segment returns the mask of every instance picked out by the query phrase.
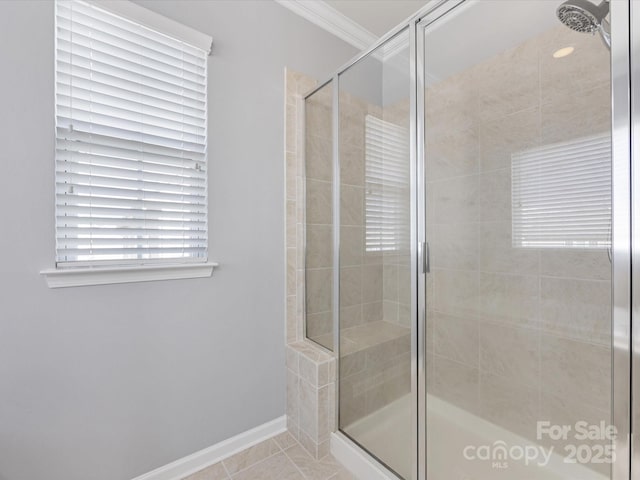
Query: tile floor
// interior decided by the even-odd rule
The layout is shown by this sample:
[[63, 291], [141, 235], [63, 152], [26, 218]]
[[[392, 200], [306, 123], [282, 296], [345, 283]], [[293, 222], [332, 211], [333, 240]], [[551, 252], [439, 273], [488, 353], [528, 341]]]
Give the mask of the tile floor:
[[182, 480], [358, 480], [329, 455], [319, 460], [313, 459], [294, 438], [289, 432], [284, 432], [272, 438], [251, 447], [187, 477]]

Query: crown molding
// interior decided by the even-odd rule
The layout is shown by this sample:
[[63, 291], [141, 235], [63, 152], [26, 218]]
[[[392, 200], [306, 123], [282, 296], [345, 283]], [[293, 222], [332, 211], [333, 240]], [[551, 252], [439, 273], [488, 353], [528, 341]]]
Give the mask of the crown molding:
[[355, 47], [359, 50], [365, 50], [377, 41], [378, 37], [328, 4], [321, 0], [274, 0], [279, 4]]

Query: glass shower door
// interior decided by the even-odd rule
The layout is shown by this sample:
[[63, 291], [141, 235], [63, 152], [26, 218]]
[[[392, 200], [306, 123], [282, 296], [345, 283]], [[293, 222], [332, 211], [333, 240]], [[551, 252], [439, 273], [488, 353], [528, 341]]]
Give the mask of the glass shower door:
[[598, 35], [579, 34], [559, 22], [555, 14], [560, 1], [509, 2], [488, 0], [462, 3], [446, 16], [426, 18], [419, 31], [420, 59], [424, 67], [424, 146], [426, 205], [426, 239], [430, 248], [430, 269], [426, 281], [427, 356], [426, 453], [428, 480], [495, 479], [558, 479], [603, 480], [611, 478], [612, 446], [612, 362], [611, 199], [612, 187], [610, 50]]
[[410, 86], [409, 32], [407, 28], [339, 75], [339, 82], [340, 242], [339, 300], [340, 304], [339, 359], [339, 429], [404, 479], [412, 478], [413, 453], [416, 428], [412, 428], [411, 336], [415, 323], [412, 306], [410, 196], [412, 192], [410, 181]]

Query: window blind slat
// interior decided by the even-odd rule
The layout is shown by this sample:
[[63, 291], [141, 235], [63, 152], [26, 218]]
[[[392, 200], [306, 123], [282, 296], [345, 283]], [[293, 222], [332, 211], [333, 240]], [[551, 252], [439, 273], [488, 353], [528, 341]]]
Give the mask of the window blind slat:
[[[204, 233], [204, 230], [199, 230], [196, 228], [190, 228], [184, 220], [157, 219], [153, 218], [140, 219], [118, 218], [82, 217], [71, 217], [60, 215], [56, 218], [62, 227], [68, 227], [87, 228], [92, 230], [97, 229], [107, 229], [112, 228], [116, 229], [129, 227], [140, 230], [144, 230], [143, 226], [155, 227], [161, 230], [164, 227], [170, 227], [174, 230], [178, 228], [184, 231], [191, 231]], [[193, 220], [188, 222], [189, 225], [199, 225], [204, 228], [206, 222]], [[63, 241], [63, 238], [58, 239]]]
[[[205, 157], [202, 151], [182, 149], [169, 145], [160, 145], [144, 141], [128, 140], [108, 135], [102, 135], [96, 132], [84, 132], [74, 127], [73, 129], [58, 127], [58, 150], [85, 152], [89, 149], [94, 153], [107, 155], [112, 151], [120, 157], [131, 158], [148, 158], [161, 163], [166, 163], [170, 165], [182, 165], [174, 162], [191, 160], [195, 162], [204, 162]], [[145, 140], [154, 140], [149, 135]]]
[[[90, 204], [92, 218], [114, 218], [123, 217], [142, 220], [150, 216], [157, 219], [183, 222], [198, 221], [203, 222], [205, 218], [205, 211], [176, 211], [158, 210], [149, 208], [139, 209], [116, 208], [105, 206]], [[88, 204], [78, 205], [68, 204], [58, 208], [58, 212], [59, 216], [84, 218]]]
[[70, 103], [72, 98], [88, 101], [98, 101], [103, 105], [117, 105], [124, 102], [130, 107], [133, 105], [137, 107], [145, 106], [156, 116], [163, 118], [168, 118], [175, 121], [183, 121], [188, 125], [199, 128], [203, 128], [202, 111], [194, 111], [193, 113], [183, 105], [170, 102], [163, 101], [154, 97], [146, 96], [121, 89], [112, 89], [104, 93], [99, 85], [90, 85], [89, 88], [84, 88], [75, 82], [71, 86], [59, 82], [57, 89], [58, 95], [62, 100]]
[[90, 153], [61, 149], [57, 153], [62, 162], [72, 164], [89, 164], [99, 166], [106, 166], [116, 169], [141, 171], [179, 177], [192, 178], [206, 180], [206, 171], [196, 165], [200, 165], [188, 159], [183, 159], [181, 166], [178, 159], [176, 159], [176, 164], [163, 163], [144, 160], [125, 158], [118, 156], [109, 156], [108, 154]]
[[207, 125], [206, 84], [207, 52], [122, 18], [79, 0], [61, 0], [56, 3], [57, 38], [56, 61], [56, 236], [57, 265], [74, 266], [207, 261]]
[[124, 92], [128, 94], [139, 95], [143, 98], [149, 98], [153, 104], [162, 101], [173, 104], [177, 108], [184, 108], [186, 112], [194, 110], [196, 116], [204, 114], [204, 99], [189, 98], [187, 91], [184, 95], [167, 91], [147, 85], [143, 91], [139, 91], [139, 85], [130, 80], [76, 65], [72, 68], [62, 60], [58, 65], [57, 78], [57, 87], [65, 85], [90, 89], [97, 91], [115, 92], [119, 93]]
[[179, 86], [183, 88], [197, 92], [202, 89], [203, 77], [185, 70], [183, 66], [186, 62], [179, 58], [175, 57], [172, 67], [133, 51], [126, 51], [120, 48], [80, 34], [74, 33], [69, 40], [62, 38], [57, 43], [58, 54], [67, 54], [72, 60], [71, 64], [80, 63], [93, 66], [100, 65], [106, 70], [115, 70], [127, 72], [143, 77], [153, 78], [166, 84]]
[[190, 88], [180, 82], [167, 81], [150, 76], [120, 68], [114, 65], [104, 64], [98, 61], [94, 62], [87, 58], [77, 55], [72, 56], [59, 49], [57, 51], [59, 69], [62, 73], [83, 78], [101, 74], [103, 79], [110, 77], [120, 82], [134, 86], [142, 83], [152, 89], [168, 92], [175, 95], [183, 95], [187, 98], [197, 102], [204, 102], [205, 96], [202, 90]]
[[90, 144], [92, 135], [100, 135], [105, 137], [120, 138], [122, 141], [122, 145], [126, 145], [128, 141], [138, 144], [151, 144], [178, 150], [182, 148], [188, 152], [204, 153], [205, 147], [205, 142], [191, 142], [166, 136], [133, 130], [112, 125], [112, 126], [82, 120], [78, 118], [74, 119], [66, 117], [56, 116], [57, 129], [67, 130], [69, 133], [59, 132], [63, 139], [69, 139], [74, 137], [70, 133], [78, 130], [84, 133]]
[[611, 139], [608, 133], [516, 153], [512, 155], [512, 242], [515, 247], [540, 248], [608, 248], [611, 244]]
[[200, 135], [188, 133], [185, 126], [183, 130], [179, 130], [179, 123], [167, 121], [165, 125], [160, 125], [150, 116], [141, 111], [138, 116], [140, 120], [136, 120], [132, 114], [121, 109], [119, 116], [116, 108], [109, 108], [110, 112], [104, 114], [105, 107], [97, 103], [90, 102], [84, 106], [82, 100], [73, 103], [79, 106], [70, 108], [58, 103], [58, 118], [63, 121], [67, 119], [70, 125], [81, 124], [89, 124], [100, 127], [135, 133], [139, 132], [156, 137], [165, 138], [182, 142], [203, 145], [204, 141], [204, 134]]
[[195, 199], [190, 197], [189, 202], [176, 202], [145, 199], [125, 198], [118, 198], [95, 195], [76, 195], [63, 192], [56, 194], [56, 199], [62, 212], [67, 207], [77, 205], [84, 209], [87, 205], [91, 205], [95, 208], [106, 208], [140, 210], [163, 211], [168, 215], [174, 212], [191, 212], [206, 213], [206, 205], [192, 201]]

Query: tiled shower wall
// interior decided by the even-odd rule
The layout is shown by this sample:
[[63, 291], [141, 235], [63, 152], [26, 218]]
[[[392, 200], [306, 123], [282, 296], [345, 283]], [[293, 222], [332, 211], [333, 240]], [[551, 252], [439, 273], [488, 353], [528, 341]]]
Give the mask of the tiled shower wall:
[[333, 289], [333, 148], [332, 133], [333, 91], [331, 82], [307, 99], [305, 109], [305, 128], [303, 134], [305, 153], [305, 188], [306, 198], [304, 210], [305, 232], [306, 236], [305, 281], [306, 296], [305, 300], [306, 318], [306, 335], [329, 350], [333, 348], [333, 317], [332, 313]]
[[286, 402], [287, 426], [290, 432], [315, 459], [321, 458], [329, 453], [329, 435], [335, 428], [335, 358], [304, 338], [305, 276], [304, 252], [305, 248], [304, 155], [301, 149], [303, 142], [303, 95], [314, 87], [315, 81], [301, 74], [287, 70], [285, 74], [286, 120], [285, 138], [286, 146], [285, 176], [286, 180], [286, 231], [287, 265], [286, 356], [287, 390]]
[[[600, 419], [610, 422], [611, 267], [606, 250], [513, 248], [511, 234], [511, 154], [530, 148], [610, 132], [610, 101], [609, 54], [597, 36], [577, 34], [561, 26], [429, 87], [426, 93], [427, 223], [432, 267], [428, 282], [428, 391], [525, 437], [534, 439], [537, 419], [572, 425], [580, 419], [596, 424]], [[568, 45], [576, 47], [572, 56], [556, 59], [551, 53]]]

